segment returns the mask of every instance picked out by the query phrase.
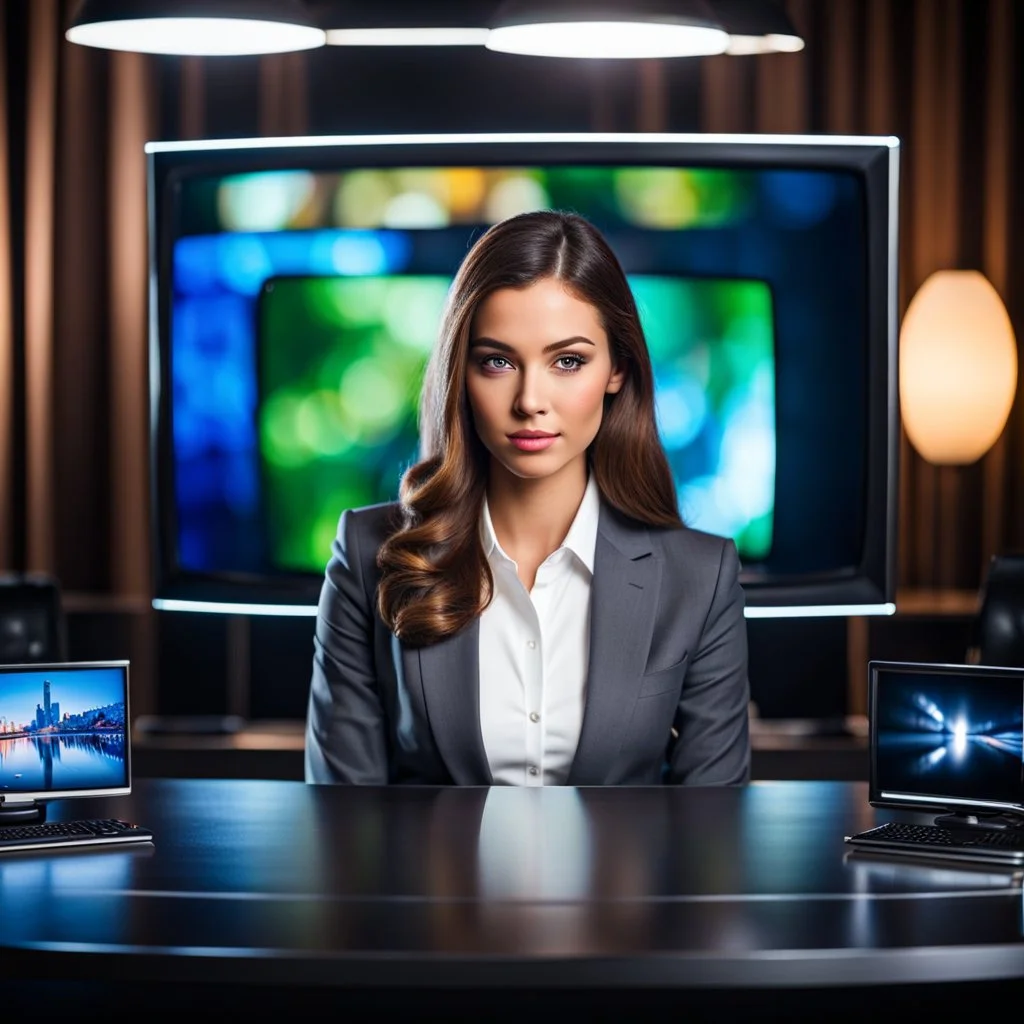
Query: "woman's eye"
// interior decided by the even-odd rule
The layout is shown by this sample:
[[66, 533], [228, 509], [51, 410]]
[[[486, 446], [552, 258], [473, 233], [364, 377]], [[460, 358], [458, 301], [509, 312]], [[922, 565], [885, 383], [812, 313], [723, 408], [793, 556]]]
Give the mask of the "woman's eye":
[[482, 361], [482, 365], [486, 368], [501, 370], [508, 368], [512, 365], [505, 357], [494, 355], [486, 357]]
[[580, 368], [586, 362], [582, 356], [575, 354], [566, 354], [558, 358], [557, 365], [559, 369], [567, 371], [574, 371]]

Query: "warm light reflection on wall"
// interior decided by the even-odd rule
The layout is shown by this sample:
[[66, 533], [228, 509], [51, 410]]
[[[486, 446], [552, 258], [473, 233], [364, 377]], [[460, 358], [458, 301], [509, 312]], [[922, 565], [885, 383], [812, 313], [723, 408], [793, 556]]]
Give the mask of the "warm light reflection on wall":
[[1017, 382], [1017, 352], [1013, 329], [1002, 301], [990, 282], [978, 271], [946, 270], [933, 273], [916, 293], [904, 317], [900, 341], [900, 397], [904, 427], [913, 446], [929, 463], [954, 465], [972, 463], [984, 455], [1001, 434], [1012, 406]]

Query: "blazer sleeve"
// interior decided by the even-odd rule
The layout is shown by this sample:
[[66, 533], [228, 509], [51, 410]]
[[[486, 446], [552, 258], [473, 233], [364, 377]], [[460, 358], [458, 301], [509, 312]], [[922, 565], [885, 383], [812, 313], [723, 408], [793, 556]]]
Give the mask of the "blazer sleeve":
[[739, 580], [739, 560], [734, 541], [726, 540], [723, 544], [716, 585], [699, 643], [688, 668], [675, 718], [675, 728], [678, 734], [670, 755], [668, 782], [692, 785], [721, 785], [747, 783], [750, 777], [749, 702], [748, 655], [743, 592]]
[[306, 723], [304, 772], [307, 783], [387, 784], [388, 764], [384, 708], [380, 697], [374, 655], [374, 595], [367, 590], [359, 544], [359, 520], [348, 511], [342, 514], [321, 590], [316, 621], [312, 674]]

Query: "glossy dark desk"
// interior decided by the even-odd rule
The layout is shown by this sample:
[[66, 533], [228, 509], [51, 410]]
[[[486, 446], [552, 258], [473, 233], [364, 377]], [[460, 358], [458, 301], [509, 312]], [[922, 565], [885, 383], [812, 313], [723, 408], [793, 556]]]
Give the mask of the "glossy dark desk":
[[116, 814], [150, 826], [157, 840], [147, 849], [0, 855], [0, 988], [6, 1000], [20, 992], [66, 994], [70, 1005], [133, 986], [154, 1007], [188, 1009], [200, 998], [237, 1008], [295, 1009], [330, 996], [332, 1006], [417, 1012], [429, 1005], [475, 1013], [545, 989], [545, 1006], [620, 1010], [657, 998], [709, 1019], [729, 1007], [729, 1020], [799, 1007], [840, 1020], [869, 985], [913, 1006], [947, 1008], [952, 994], [1018, 990], [1024, 977], [1024, 904], [1019, 873], [853, 858], [842, 837], [888, 816], [869, 807], [864, 783], [767, 781], [741, 789], [631, 788], [470, 789], [313, 787], [286, 781], [140, 779], [128, 798], [52, 804], [50, 819]]

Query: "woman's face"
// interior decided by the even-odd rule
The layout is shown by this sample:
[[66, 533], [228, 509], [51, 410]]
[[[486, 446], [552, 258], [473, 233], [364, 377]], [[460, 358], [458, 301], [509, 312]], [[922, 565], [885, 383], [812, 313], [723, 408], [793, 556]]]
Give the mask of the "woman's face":
[[492, 470], [501, 467], [521, 479], [547, 478], [585, 463], [585, 453], [601, 425], [605, 395], [620, 390], [625, 373], [613, 365], [609, 341], [596, 308], [574, 296], [555, 278], [546, 278], [522, 288], [504, 288], [492, 293], [478, 307], [471, 326], [466, 379], [469, 404], [478, 435], [492, 456]]

